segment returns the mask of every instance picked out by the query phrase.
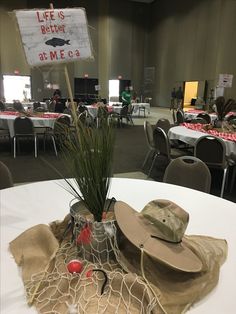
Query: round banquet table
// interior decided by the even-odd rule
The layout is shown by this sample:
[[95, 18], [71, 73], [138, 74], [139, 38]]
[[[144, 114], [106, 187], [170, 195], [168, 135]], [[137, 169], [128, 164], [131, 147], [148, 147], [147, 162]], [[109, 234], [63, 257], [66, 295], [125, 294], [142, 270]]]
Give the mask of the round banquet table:
[[132, 103], [133, 108], [134, 106], [133, 114], [139, 114], [139, 108], [144, 108], [150, 115], [150, 103]]
[[[207, 296], [191, 308], [188, 313], [209, 314], [209, 313], [220, 314], [224, 313], [231, 314], [235, 313], [236, 305], [235, 289], [236, 269], [236, 234], [235, 230], [236, 212], [236, 204], [218, 197], [194, 190], [173, 185], [153, 181], [129, 179], [113, 178], [111, 181], [110, 197], [114, 197], [118, 200], [126, 202], [138, 211], [139, 211], [150, 201], [154, 199], [167, 199], [174, 202], [190, 213], [190, 220], [186, 232], [189, 235], [193, 234], [206, 235], [218, 238], [226, 239], [228, 243], [228, 256], [225, 263], [221, 266], [219, 282], [215, 289]], [[61, 220], [68, 214], [69, 208], [69, 203], [73, 196], [63, 188], [65, 184], [63, 180], [53, 180], [21, 185], [0, 191], [1, 227], [1, 314], [21, 314], [36, 313], [34, 307], [28, 307], [25, 298], [23, 284], [20, 276], [20, 272], [11, 255], [8, 249], [9, 243], [25, 230], [40, 223], [47, 224], [52, 221], [57, 220]]]
[[[52, 128], [54, 127], [55, 120], [61, 115], [57, 113], [46, 112], [44, 113], [45, 117], [37, 116], [37, 115], [30, 117], [32, 116], [29, 117], [33, 123], [33, 126], [37, 128], [37, 127]], [[9, 129], [10, 136], [13, 137], [15, 133], [14, 130], [14, 120], [16, 119], [17, 115], [13, 113], [14, 114], [6, 114], [3, 112], [4, 113], [0, 113], [0, 127], [2, 127], [4, 129]], [[69, 115], [66, 116], [70, 117]], [[65, 115], [67, 114], [62, 114]]]
[[[194, 119], [198, 116], [199, 113], [205, 113], [205, 111], [201, 110], [197, 110], [197, 109], [195, 110], [189, 110], [184, 112], [184, 114], [185, 118], [189, 120]], [[211, 121], [212, 123], [215, 119], [216, 121], [217, 115], [216, 113], [210, 113], [209, 115], [210, 115]]]
[[[199, 110], [195, 109], [191, 110], [193, 109], [186, 111], [184, 113], [185, 118], [189, 120], [194, 119], [198, 116], [199, 113], [207, 113], [203, 110]], [[208, 113], [210, 117], [211, 118], [211, 122], [213, 122], [217, 119], [217, 115], [214, 111], [213, 113]], [[232, 112], [229, 112], [226, 116], [226, 118], [230, 116], [230, 115], [234, 115], [236, 113]]]
[[[174, 126], [169, 129], [168, 134], [170, 140], [179, 140], [183, 142], [192, 146], [194, 146], [198, 138], [199, 138], [204, 135], [209, 135], [210, 137], [210, 134], [205, 133], [187, 128], [183, 126]], [[226, 156], [228, 156], [232, 153], [236, 154], [236, 142], [222, 139], [226, 145]]]

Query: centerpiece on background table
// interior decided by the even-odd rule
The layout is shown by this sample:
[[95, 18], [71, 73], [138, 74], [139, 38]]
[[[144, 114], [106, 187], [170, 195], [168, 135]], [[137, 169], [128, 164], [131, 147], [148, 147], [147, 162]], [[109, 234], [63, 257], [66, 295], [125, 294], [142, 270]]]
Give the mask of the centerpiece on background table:
[[73, 196], [70, 206], [72, 236], [78, 248], [78, 254], [83, 258], [98, 263], [109, 260], [113, 253], [113, 248], [116, 247], [116, 228], [114, 222], [113, 204], [113, 199], [108, 200], [108, 196], [113, 169], [112, 168], [113, 162], [114, 142], [115, 138], [114, 129], [108, 124], [107, 120], [102, 120], [99, 128], [89, 127], [80, 121], [74, 113], [75, 128], [62, 144], [62, 149], [65, 165], [71, 174], [72, 180], [65, 179], [66, 186], [65, 187]]
[[217, 117], [217, 118], [215, 121], [215, 126], [216, 128], [220, 128], [222, 127], [222, 123], [228, 113], [234, 110], [236, 110], [236, 103], [234, 99], [228, 99], [227, 102], [223, 96], [221, 96], [217, 98], [215, 102], [215, 106]]

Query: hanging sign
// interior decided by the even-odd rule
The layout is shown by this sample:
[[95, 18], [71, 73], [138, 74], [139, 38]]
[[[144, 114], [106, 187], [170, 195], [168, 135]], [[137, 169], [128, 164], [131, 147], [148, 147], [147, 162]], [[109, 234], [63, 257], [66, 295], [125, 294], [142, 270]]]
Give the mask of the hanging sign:
[[50, 9], [28, 10], [16, 10], [15, 12], [21, 36], [22, 42], [29, 65], [34, 66], [42, 65], [50, 63], [54, 63], [76, 61], [84, 59], [93, 59], [92, 50], [89, 34], [85, 9], [81, 8], [74, 8], [72, 9]]
[[219, 74], [219, 80], [218, 87], [228, 88], [232, 87], [233, 75], [231, 74]]

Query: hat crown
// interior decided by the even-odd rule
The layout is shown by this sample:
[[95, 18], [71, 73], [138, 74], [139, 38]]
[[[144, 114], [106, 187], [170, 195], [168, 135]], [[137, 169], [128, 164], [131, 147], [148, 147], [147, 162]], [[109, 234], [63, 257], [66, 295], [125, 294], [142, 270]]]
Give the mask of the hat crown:
[[152, 236], [165, 240], [170, 242], [177, 243], [181, 241], [183, 237], [188, 224], [189, 218], [189, 214], [177, 205], [169, 201], [165, 200], [153, 200], [146, 205], [141, 212], [141, 216], [146, 220], [152, 225], [151, 230]]

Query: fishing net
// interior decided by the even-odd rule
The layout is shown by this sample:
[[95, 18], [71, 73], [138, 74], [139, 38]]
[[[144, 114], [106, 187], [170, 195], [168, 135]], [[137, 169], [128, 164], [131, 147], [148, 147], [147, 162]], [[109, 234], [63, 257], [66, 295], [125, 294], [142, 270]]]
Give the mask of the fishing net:
[[[71, 243], [65, 243], [59, 249], [51, 266], [45, 271], [32, 275], [31, 279], [25, 283], [26, 292], [29, 300], [34, 300], [34, 304], [41, 313], [144, 313], [151, 313], [152, 308], [156, 305], [155, 299], [147, 286], [140, 277], [134, 274], [125, 273], [119, 265], [106, 263], [102, 265], [83, 261], [83, 271], [79, 274], [73, 274], [69, 273], [66, 267], [69, 261], [73, 260], [78, 258], [77, 251]], [[107, 278], [107, 284], [105, 285], [104, 275], [101, 270], [105, 271]], [[37, 286], [37, 292], [34, 291]]]
[[[71, 314], [84, 313], [120, 313], [140, 314], [184, 313], [193, 304], [205, 296], [217, 283], [219, 275], [220, 265], [224, 262], [227, 252], [227, 246], [226, 241], [202, 236], [192, 236], [188, 238], [193, 250], [197, 252], [203, 262], [204, 268], [202, 272], [197, 274], [191, 274], [174, 271], [152, 259], [134, 246], [120, 233], [114, 220], [110, 220], [108, 224], [103, 225], [105, 237], [101, 237], [101, 226], [92, 225], [85, 237], [81, 237], [81, 229], [71, 242], [71, 232], [64, 236], [70, 220], [69, 214], [63, 222], [55, 222], [49, 225], [37, 225], [27, 230], [9, 244], [17, 264], [22, 267], [22, 277], [24, 282], [28, 303], [35, 306], [39, 313]], [[82, 262], [82, 271], [78, 273], [69, 273], [67, 264], [76, 259]], [[83, 235], [84, 227], [88, 228], [88, 220], [82, 226]], [[79, 227], [76, 221], [74, 227]]]

